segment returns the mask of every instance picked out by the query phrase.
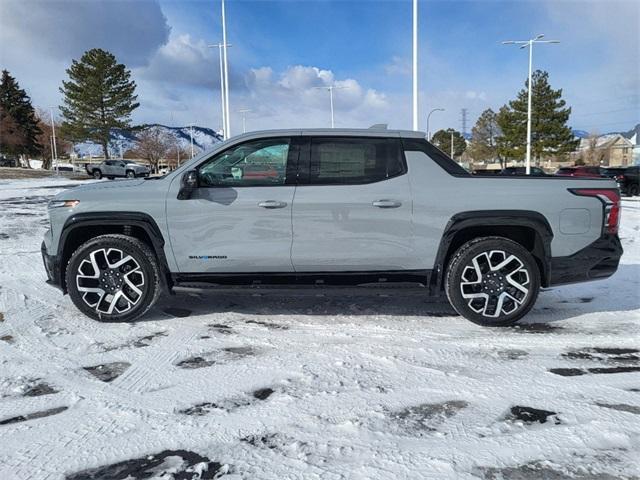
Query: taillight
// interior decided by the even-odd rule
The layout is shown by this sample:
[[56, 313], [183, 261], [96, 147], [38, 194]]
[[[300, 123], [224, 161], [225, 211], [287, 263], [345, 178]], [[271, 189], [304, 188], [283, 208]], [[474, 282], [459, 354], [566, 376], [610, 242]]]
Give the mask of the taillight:
[[598, 198], [603, 203], [604, 209], [604, 232], [611, 234], [616, 234], [618, 230], [620, 218], [620, 195], [618, 189], [604, 189], [591, 188], [587, 189], [569, 189], [573, 194], [581, 196], [594, 197]]

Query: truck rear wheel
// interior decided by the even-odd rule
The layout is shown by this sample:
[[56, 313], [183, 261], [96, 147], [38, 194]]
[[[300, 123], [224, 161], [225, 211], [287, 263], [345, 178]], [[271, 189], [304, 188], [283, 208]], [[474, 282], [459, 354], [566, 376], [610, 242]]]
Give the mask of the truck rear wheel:
[[77, 308], [86, 315], [96, 320], [108, 322], [119, 322], [132, 321], [146, 313], [157, 300], [160, 290], [160, 275], [155, 255], [146, 244], [135, 238], [124, 235], [111, 234], [99, 236], [84, 243], [72, 255], [66, 270], [66, 284], [71, 299]]
[[521, 245], [511, 240], [501, 237], [482, 237], [467, 242], [456, 251], [448, 267], [446, 275], [446, 293], [451, 304], [460, 315], [477, 324], [485, 326], [511, 326], [528, 313], [536, 301], [540, 286], [540, 276], [537, 264], [531, 254]]

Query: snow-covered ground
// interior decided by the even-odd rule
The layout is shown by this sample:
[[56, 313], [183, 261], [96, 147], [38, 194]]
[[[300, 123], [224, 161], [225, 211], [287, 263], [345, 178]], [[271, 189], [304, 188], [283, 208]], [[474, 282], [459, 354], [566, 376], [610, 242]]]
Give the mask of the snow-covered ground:
[[164, 300], [136, 324], [99, 324], [81, 315], [66, 296], [46, 284], [38, 246], [46, 224], [46, 201], [66, 184], [79, 184], [60, 179], [0, 180], [0, 480], [27, 479], [230, 478], [257, 479], [594, 479], [639, 478], [640, 465], [640, 200], [624, 200], [621, 235], [625, 251], [619, 271], [608, 280], [544, 291], [522, 328], [482, 329], [453, 314], [449, 306], [416, 298], [311, 298], [179, 295]]

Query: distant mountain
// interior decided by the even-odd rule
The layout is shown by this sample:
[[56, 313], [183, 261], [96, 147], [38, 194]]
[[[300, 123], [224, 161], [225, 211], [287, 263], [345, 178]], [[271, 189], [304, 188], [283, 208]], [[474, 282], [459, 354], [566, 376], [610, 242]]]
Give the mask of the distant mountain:
[[[172, 136], [180, 147], [185, 150], [189, 151], [191, 143], [190, 137], [191, 127], [173, 127], [157, 124], [148, 124], [135, 127], [129, 130], [114, 129], [111, 133], [111, 138], [109, 144], [109, 150], [111, 158], [116, 158], [120, 157], [120, 152], [124, 153], [129, 150], [135, 147], [138, 135], [145, 130], [156, 127], [164, 130], [166, 134]], [[222, 141], [222, 135], [212, 129], [193, 125], [193, 142], [196, 153], [211, 148], [217, 143]], [[102, 146], [92, 142], [83, 142], [75, 144], [73, 149], [75, 154], [80, 158], [103, 157]]]
[[572, 132], [574, 136], [581, 139], [586, 138], [589, 136], [589, 132], [582, 130], [577, 130], [573, 129]]
[[[637, 142], [640, 142], [640, 124], [637, 124], [635, 127], [628, 131], [614, 131], [599, 135], [601, 137], [611, 137], [618, 134], [628, 139], [632, 138], [633, 136], [637, 134], [636, 139]], [[589, 132], [582, 130], [572, 130], [574, 136], [581, 139], [588, 138], [590, 134]]]

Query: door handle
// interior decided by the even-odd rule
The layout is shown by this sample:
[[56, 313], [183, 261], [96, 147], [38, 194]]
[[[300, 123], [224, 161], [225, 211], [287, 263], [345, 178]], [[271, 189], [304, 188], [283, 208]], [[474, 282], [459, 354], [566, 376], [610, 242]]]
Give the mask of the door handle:
[[283, 208], [287, 206], [286, 202], [277, 201], [273, 200], [266, 200], [268, 201], [263, 201], [257, 204], [259, 205], [257, 206], [268, 209], [272, 209]]
[[397, 208], [401, 206], [403, 204], [399, 201], [385, 199], [381, 199], [373, 202], [372, 205], [379, 208]]

